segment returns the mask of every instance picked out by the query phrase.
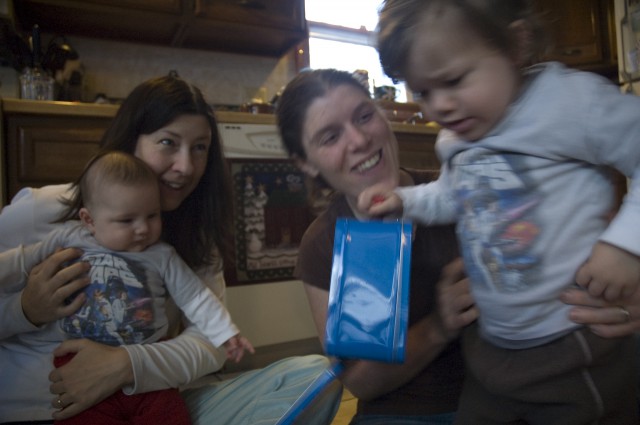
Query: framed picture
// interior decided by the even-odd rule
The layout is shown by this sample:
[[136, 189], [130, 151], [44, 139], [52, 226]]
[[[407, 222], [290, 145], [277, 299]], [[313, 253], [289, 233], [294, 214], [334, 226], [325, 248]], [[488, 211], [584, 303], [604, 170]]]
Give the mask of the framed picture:
[[225, 276], [228, 286], [237, 285], [289, 280], [293, 279], [293, 272], [297, 259], [298, 247], [305, 230], [314, 218], [308, 205], [304, 174], [290, 160], [266, 159], [230, 159], [234, 206], [233, 251], [231, 257], [225, 262]]

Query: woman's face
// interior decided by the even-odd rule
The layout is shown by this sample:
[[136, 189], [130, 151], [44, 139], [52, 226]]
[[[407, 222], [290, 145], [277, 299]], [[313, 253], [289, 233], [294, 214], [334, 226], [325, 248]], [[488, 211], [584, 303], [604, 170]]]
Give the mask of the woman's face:
[[155, 172], [159, 178], [161, 206], [163, 211], [172, 211], [179, 207], [184, 200], [188, 197], [198, 184], [206, 168], [209, 149], [211, 142], [211, 130], [208, 120], [203, 115], [180, 115], [172, 122], [152, 133], [139, 136], [134, 154], [146, 162]]
[[350, 205], [355, 206], [357, 197], [362, 190], [376, 183], [388, 183], [390, 189], [398, 185], [399, 166], [397, 142], [389, 123], [372, 100], [357, 88], [345, 84], [334, 88], [312, 102], [306, 113], [306, 120], [303, 126], [302, 142], [307, 158], [298, 162], [302, 170], [313, 177], [320, 175], [334, 189], [345, 194]]

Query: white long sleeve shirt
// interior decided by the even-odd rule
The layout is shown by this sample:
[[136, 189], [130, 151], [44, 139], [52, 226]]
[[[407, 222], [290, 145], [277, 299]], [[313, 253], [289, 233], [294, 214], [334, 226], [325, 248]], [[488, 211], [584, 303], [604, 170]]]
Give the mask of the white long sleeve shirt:
[[[532, 68], [529, 85], [509, 110], [505, 118], [483, 139], [473, 142], [461, 140], [445, 129], [441, 133], [435, 148], [443, 165], [440, 179], [432, 184], [396, 190], [403, 199], [405, 216], [427, 223], [457, 223], [457, 230], [473, 295], [481, 313], [480, 324], [483, 335], [497, 345], [508, 348], [524, 348], [542, 344], [566, 333], [578, 326], [567, 318], [571, 306], [564, 305], [558, 298], [562, 291], [574, 284], [575, 273], [589, 256], [594, 244], [601, 240], [640, 256], [640, 97], [621, 94], [615, 86], [593, 74], [571, 70], [557, 63], [547, 63]], [[614, 190], [608, 167], [613, 167], [634, 180], [620, 211], [610, 224], [608, 218], [614, 207]]]

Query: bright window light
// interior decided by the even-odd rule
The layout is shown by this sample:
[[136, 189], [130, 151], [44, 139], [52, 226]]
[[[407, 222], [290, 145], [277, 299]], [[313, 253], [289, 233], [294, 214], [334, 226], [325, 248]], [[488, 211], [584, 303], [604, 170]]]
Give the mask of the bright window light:
[[370, 88], [373, 94], [374, 87], [383, 86], [396, 86], [396, 100], [400, 102], [408, 101], [404, 84], [393, 84], [392, 80], [384, 74], [379, 62], [379, 56], [374, 47], [374, 31], [376, 27], [378, 18], [378, 10], [382, 4], [382, 0], [305, 0], [306, 17], [309, 22], [310, 33], [309, 46], [310, 65], [311, 69], [326, 68], [334, 68], [352, 72], [359, 70], [364, 70], [368, 71]]
[[372, 31], [375, 29], [378, 19], [378, 10], [383, 0], [306, 0], [305, 5], [305, 13], [308, 21], [319, 22], [340, 26], [358, 29], [364, 26], [367, 30]]

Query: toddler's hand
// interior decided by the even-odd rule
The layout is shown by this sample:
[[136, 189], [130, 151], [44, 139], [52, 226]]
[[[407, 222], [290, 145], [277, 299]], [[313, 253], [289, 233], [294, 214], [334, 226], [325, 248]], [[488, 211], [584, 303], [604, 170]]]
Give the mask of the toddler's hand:
[[599, 242], [594, 245], [590, 258], [581, 266], [576, 275], [576, 282], [581, 286], [585, 287], [592, 296], [601, 297], [608, 301], [614, 301], [629, 297], [637, 290], [640, 283], [640, 258], [622, 249], [603, 242]]
[[394, 192], [388, 189], [387, 185], [377, 184], [363, 190], [358, 197], [358, 202], [357, 207], [358, 211], [369, 217], [385, 217], [391, 215], [401, 215], [403, 207], [402, 199]]
[[242, 359], [245, 350], [253, 354], [255, 353], [255, 350], [251, 343], [244, 337], [238, 334], [228, 340], [223, 344], [226, 350], [228, 359], [232, 360], [237, 363]]

